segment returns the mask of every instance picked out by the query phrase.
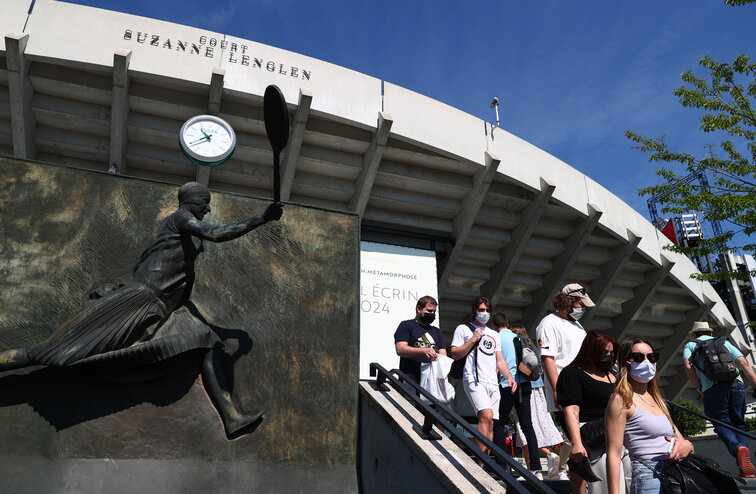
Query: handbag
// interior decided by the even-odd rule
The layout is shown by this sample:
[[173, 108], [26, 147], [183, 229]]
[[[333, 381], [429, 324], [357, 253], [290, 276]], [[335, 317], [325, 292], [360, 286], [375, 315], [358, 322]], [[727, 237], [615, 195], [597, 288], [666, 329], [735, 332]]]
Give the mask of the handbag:
[[605, 422], [603, 417], [587, 422], [580, 427], [580, 437], [584, 446], [589, 449], [597, 449], [604, 448], [606, 440], [605, 429]]
[[662, 491], [666, 494], [725, 494], [738, 493], [739, 489], [734, 478], [714, 461], [708, 458], [690, 453], [681, 463], [670, 463], [659, 475]]

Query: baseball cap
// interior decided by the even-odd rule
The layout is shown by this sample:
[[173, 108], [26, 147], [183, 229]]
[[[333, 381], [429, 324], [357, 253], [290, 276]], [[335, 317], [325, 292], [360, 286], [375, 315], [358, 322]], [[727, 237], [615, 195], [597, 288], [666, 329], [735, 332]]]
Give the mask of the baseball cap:
[[575, 297], [580, 298], [582, 302], [585, 307], [594, 307], [595, 305], [588, 295], [586, 289], [579, 284], [575, 283], [566, 285], [562, 288], [561, 293]]

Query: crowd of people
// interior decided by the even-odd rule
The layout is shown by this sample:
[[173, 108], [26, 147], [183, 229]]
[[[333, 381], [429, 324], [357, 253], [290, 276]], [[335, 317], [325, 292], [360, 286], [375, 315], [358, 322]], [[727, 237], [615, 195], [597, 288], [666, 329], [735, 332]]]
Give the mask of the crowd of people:
[[[491, 301], [479, 296], [472, 302], [470, 318], [455, 328], [448, 354], [454, 361], [463, 360], [462, 387], [477, 416], [477, 430], [504, 451], [513, 454], [515, 445], [521, 448], [526, 467], [538, 478], [569, 480], [573, 494], [661, 493], [660, 475], [669, 465], [683, 461], [693, 450], [693, 446], [677, 429], [657, 383], [656, 366], [659, 355], [645, 337], [631, 337], [618, 343], [607, 331], [585, 330], [578, 320], [595, 305], [584, 287], [572, 282], [553, 297], [553, 311], [541, 320], [535, 331], [539, 366], [525, 361], [530, 342], [525, 326], [510, 323], [504, 313], [492, 313]], [[690, 334], [694, 338], [684, 349], [684, 363], [687, 374], [703, 399], [705, 414], [745, 432], [745, 400], [742, 373], [756, 386], [756, 374], [739, 351], [723, 338], [715, 339], [707, 322], [696, 322]], [[396, 352], [400, 357], [400, 369], [417, 382], [421, 381], [421, 365], [447, 354], [441, 330], [433, 324], [439, 303], [426, 295], [417, 302], [415, 319], [402, 322], [395, 333]], [[720, 425], [715, 430], [737, 463], [741, 477], [755, 477], [747, 438]], [[727, 363], [727, 351], [733, 363], [739, 364], [743, 372], [732, 371], [731, 381], [712, 377], [707, 354], [723, 352], [715, 358]], [[507, 426], [507, 420], [514, 411], [514, 430]], [[542, 471], [540, 454], [547, 458], [546, 471]], [[477, 443], [485, 455], [489, 453], [482, 441]]]

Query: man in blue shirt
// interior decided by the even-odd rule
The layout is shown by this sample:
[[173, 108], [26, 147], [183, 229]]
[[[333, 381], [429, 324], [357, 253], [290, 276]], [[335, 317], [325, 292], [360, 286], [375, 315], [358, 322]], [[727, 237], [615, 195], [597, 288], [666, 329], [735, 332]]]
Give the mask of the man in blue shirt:
[[514, 407], [528, 445], [528, 469], [538, 478], [542, 480], [541, 466], [537, 438], [532, 422], [530, 400], [532, 392], [531, 381], [520, 373], [517, 369], [517, 357], [514, 341], [518, 334], [510, 330], [506, 316], [501, 313], [495, 313], [492, 319], [493, 327], [498, 331], [501, 342], [501, 353], [517, 385], [517, 390], [513, 393], [507, 380], [502, 378], [499, 384], [502, 388], [499, 406], [498, 420], [494, 420], [494, 443], [502, 449], [506, 449], [506, 420]]
[[[686, 344], [683, 352], [684, 364], [688, 377], [703, 398], [704, 411], [707, 416], [746, 432], [746, 426], [744, 418], [746, 406], [743, 380], [740, 374], [732, 381], [714, 382], [701, 371], [704, 367], [704, 357], [701, 351], [691, 359], [692, 354], [699, 343], [692, 341]], [[715, 432], [724, 443], [731, 455], [736, 458], [740, 471], [740, 477], [753, 478], [756, 470], [750, 459], [749, 442], [748, 438], [731, 429], [715, 426]], [[725, 342], [724, 346], [747, 375], [750, 381], [756, 385], [756, 374], [740, 351], [732, 344]], [[695, 322], [690, 332], [694, 339], [704, 341], [713, 339], [713, 330], [709, 327], [708, 322]]]

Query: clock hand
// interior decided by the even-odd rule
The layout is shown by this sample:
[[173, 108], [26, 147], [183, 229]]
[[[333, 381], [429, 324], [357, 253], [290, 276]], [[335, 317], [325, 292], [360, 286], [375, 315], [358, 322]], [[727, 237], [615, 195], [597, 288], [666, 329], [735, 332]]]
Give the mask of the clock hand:
[[207, 133], [202, 129], [200, 129], [201, 131], [208, 140], [211, 140], [212, 137], [213, 136]]
[[189, 146], [192, 146], [206, 140], [210, 141], [211, 140], [211, 136], [206, 135], [206, 136], [195, 141], [188, 143]]

